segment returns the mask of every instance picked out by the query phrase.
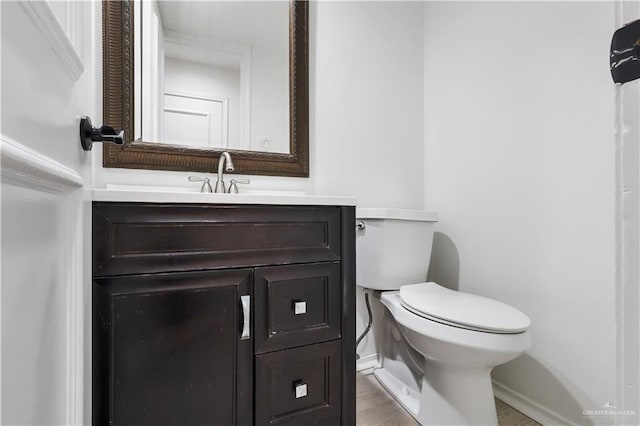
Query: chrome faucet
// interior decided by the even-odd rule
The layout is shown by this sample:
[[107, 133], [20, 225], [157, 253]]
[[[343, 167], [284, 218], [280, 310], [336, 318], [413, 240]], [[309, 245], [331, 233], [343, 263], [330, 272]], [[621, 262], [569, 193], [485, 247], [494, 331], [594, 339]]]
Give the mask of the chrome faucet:
[[[218, 175], [217, 180], [214, 191], [216, 193], [226, 193], [225, 185], [223, 179], [223, 175], [224, 171], [230, 172], [234, 170], [233, 162], [229, 153], [227, 152], [222, 152], [219, 159], [218, 166]], [[226, 162], [226, 168], [225, 165], [225, 160]]]

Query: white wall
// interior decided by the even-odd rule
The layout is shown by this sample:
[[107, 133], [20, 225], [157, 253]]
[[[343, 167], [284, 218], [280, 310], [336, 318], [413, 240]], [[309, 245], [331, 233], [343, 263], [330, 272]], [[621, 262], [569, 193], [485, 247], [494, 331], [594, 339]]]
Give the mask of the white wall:
[[437, 254], [440, 270], [449, 269], [445, 276], [454, 277], [447, 285], [500, 300], [519, 308], [531, 317], [533, 346], [523, 357], [495, 370], [493, 379], [533, 403], [541, 405], [548, 420], [587, 424], [594, 420], [583, 416], [582, 409], [598, 409], [608, 402], [616, 403], [616, 331], [614, 222], [614, 89], [608, 70], [607, 53], [615, 22], [614, 3], [505, 2], [501, 3], [434, 3], [425, 3], [425, 65], [426, 205], [439, 213], [438, 231], [453, 243], [445, 248], [449, 254]]
[[421, 208], [423, 204], [423, 94], [422, 4], [417, 2], [315, 2], [311, 4], [310, 17], [311, 38], [310, 61], [311, 169], [315, 192], [319, 194], [356, 195], [360, 206], [382, 206], [405, 208]]

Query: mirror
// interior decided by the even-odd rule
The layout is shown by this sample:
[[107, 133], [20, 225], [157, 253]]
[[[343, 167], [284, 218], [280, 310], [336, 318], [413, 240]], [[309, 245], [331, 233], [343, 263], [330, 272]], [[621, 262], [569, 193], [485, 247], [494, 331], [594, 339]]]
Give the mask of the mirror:
[[135, 120], [134, 139], [191, 147], [244, 150], [289, 153], [288, 80], [288, 45], [289, 3], [281, 1], [210, 2], [196, 1], [144, 1], [134, 3], [134, 86]]
[[104, 91], [104, 123], [125, 130], [125, 144], [121, 147], [104, 145], [103, 166], [110, 167], [215, 172], [221, 151], [232, 153], [236, 173], [285, 176], [308, 176], [308, 11], [306, 2], [232, 2], [164, 1], [159, 2], [107, 1], [103, 3]]

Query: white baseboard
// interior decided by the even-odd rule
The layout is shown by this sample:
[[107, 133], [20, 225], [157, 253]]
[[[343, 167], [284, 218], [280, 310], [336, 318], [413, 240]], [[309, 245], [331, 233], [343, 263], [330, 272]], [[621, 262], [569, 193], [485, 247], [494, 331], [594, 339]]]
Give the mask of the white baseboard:
[[378, 366], [378, 353], [363, 356], [356, 360], [356, 371], [359, 372], [366, 370], [371, 369]]
[[500, 383], [493, 381], [494, 394], [496, 398], [504, 402], [534, 420], [544, 425], [574, 424], [575, 422], [570, 420], [563, 416], [547, 408], [516, 391]]

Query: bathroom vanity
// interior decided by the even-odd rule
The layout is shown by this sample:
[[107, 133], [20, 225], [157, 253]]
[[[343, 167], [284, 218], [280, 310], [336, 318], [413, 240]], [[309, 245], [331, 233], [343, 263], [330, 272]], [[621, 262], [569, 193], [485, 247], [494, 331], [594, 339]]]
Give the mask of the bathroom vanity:
[[93, 424], [272, 425], [355, 425], [355, 211], [353, 200], [328, 197], [259, 197], [218, 194], [174, 194], [168, 203], [164, 194], [108, 190], [94, 191], [93, 218]]

